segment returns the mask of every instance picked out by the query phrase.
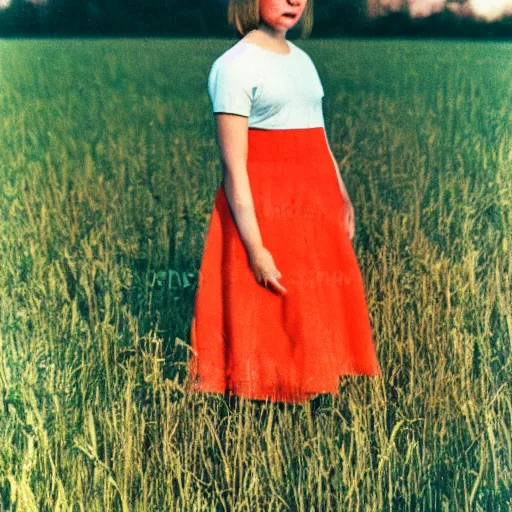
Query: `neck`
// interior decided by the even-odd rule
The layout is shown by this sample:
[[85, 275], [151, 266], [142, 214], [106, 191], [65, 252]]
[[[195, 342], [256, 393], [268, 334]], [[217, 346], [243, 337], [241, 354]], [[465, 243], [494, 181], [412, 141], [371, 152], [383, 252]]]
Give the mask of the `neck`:
[[285, 41], [286, 37], [286, 31], [283, 31], [274, 29], [265, 23], [264, 22], [260, 22], [260, 23], [257, 30], [263, 33], [270, 38], [276, 41]]

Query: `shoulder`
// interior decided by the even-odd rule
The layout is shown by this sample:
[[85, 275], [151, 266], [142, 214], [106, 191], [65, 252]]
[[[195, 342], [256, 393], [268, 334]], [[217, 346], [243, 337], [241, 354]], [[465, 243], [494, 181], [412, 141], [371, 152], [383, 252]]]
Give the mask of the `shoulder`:
[[288, 44], [293, 47], [298, 55], [302, 55], [302, 56], [306, 55], [307, 57], [307, 53], [301, 48], [292, 41], [291, 40], [287, 40]]
[[317, 78], [315, 79], [321, 80], [315, 63], [308, 53], [304, 50], [293, 43], [289, 42], [295, 46], [296, 52], [298, 65], [304, 69], [305, 76], [312, 76]]
[[299, 59], [307, 64], [310, 64], [314, 66], [314, 63], [312, 59], [308, 53], [304, 50], [291, 41], [288, 41], [291, 46], [292, 44], [294, 48]]
[[208, 79], [208, 89], [210, 97], [213, 103], [214, 112], [221, 112], [234, 113], [249, 116], [253, 99], [255, 86], [257, 84], [256, 75], [254, 68], [254, 63], [251, 57], [249, 45], [234, 45], [221, 55], [213, 62]]
[[250, 54], [251, 49], [249, 45], [243, 45], [235, 44], [218, 57], [216, 58], [211, 67], [210, 72], [210, 76], [219, 73], [230, 75], [238, 75], [247, 76], [251, 74], [251, 70], [253, 66], [251, 66], [252, 58]]

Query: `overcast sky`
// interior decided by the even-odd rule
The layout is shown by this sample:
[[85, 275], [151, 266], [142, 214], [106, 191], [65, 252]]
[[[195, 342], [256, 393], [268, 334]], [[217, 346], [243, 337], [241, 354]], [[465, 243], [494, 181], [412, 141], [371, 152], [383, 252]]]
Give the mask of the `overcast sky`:
[[462, 16], [470, 16], [483, 21], [496, 21], [508, 15], [512, 15], [512, 0], [467, 0], [463, 3], [444, 0], [367, 0], [369, 13], [372, 16], [378, 16], [389, 12], [406, 10], [413, 17], [425, 17], [438, 12], [442, 11], [445, 7], [452, 12]]

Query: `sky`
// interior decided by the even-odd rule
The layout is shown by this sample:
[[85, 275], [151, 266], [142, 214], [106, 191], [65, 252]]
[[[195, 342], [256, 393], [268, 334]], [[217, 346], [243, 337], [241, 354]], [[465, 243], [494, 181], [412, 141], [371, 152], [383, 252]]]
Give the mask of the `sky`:
[[499, 20], [505, 16], [512, 15], [512, 0], [466, 0], [463, 2], [457, 2], [445, 0], [367, 0], [369, 14], [373, 17], [392, 12], [406, 10], [413, 17], [425, 17], [442, 11], [445, 7], [452, 12], [461, 16], [474, 18], [482, 21], [486, 21], [490, 22]]
[[[0, 9], [4, 9], [9, 7], [11, 3], [11, 0], [0, 0]], [[35, 5], [45, 3], [46, 0], [24, 0], [28, 3], [31, 3]]]

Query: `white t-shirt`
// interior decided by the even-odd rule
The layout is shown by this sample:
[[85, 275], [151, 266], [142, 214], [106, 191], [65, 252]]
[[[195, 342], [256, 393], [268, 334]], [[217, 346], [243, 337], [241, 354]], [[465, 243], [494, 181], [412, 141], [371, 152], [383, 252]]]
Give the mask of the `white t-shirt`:
[[240, 40], [214, 61], [208, 77], [208, 90], [213, 107], [213, 113], [220, 112], [238, 114], [248, 117], [248, 126], [252, 128], [273, 129], [287, 129], [325, 127], [322, 108], [322, 99], [324, 91], [314, 63], [307, 53], [292, 42], [287, 40], [291, 53], [286, 55], [265, 49], [255, 44]]

